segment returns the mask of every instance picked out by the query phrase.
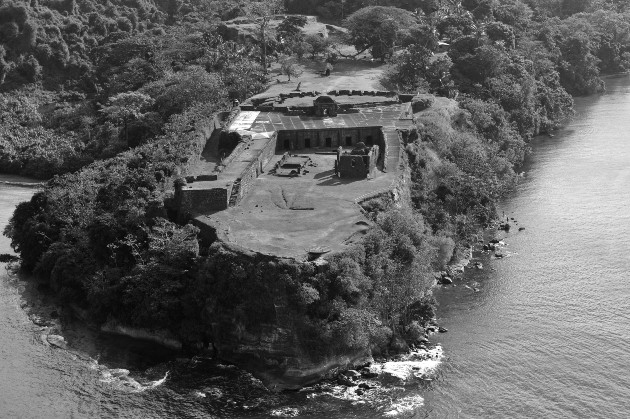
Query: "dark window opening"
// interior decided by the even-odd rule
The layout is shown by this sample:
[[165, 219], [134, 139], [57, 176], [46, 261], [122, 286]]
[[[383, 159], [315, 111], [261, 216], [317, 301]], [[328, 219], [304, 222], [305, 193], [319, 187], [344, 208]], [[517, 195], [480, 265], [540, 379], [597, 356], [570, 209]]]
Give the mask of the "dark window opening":
[[352, 137], [350, 136], [348, 136], [345, 138], [346, 142], [346, 146], [352, 146]]
[[331, 146], [332, 148], [332, 138], [329, 137], [325, 139], [325, 146], [330, 148]]
[[305, 138], [304, 143], [305, 148], [310, 148], [311, 146], [311, 142], [310, 138]]
[[356, 166], [356, 162], [355, 159], [352, 159], [351, 162], [351, 167], [355, 168], [354, 167]]
[[283, 145], [285, 150], [291, 149], [290, 148], [290, 140], [284, 140], [284, 141]]
[[372, 136], [367, 136], [366, 139], [366, 145], [369, 146], [373, 146], [373, 140]]

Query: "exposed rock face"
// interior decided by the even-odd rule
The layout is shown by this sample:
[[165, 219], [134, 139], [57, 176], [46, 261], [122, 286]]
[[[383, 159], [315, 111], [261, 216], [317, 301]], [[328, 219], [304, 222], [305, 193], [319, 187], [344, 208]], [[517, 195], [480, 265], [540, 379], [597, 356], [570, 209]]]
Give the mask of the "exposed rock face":
[[130, 371], [126, 369], [112, 369], [108, 372], [114, 377], [120, 377], [129, 375]]
[[108, 322], [101, 326], [101, 332], [116, 334], [138, 339], [151, 341], [176, 350], [182, 349], [182, 343], [177, 340], [164, 331], [151, 331], [144, 329], [135, 328], [122, 325], [111, 322]]
[[[249, 371], [262, 381], [272, 391], [295, 390], [325, 379], [332, 379], [340, 372], [373, 361], [369, 350], [360, 350], [354, 353], [330, 356], [305, 353], [296, 339], [294, 331], [273, 325], [267, 325], [257, 333], [242, 333], [240, 338], [215, 342], [220, 358], [232, 362]], [[353, 381], [349, 378], [345, 377], [348, 386]]]

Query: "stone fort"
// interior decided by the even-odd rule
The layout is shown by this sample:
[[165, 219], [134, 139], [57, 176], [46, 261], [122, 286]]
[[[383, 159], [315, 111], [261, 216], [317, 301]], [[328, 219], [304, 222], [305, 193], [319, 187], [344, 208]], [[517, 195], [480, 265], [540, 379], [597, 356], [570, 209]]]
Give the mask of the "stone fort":
[[[215, 119], [214, 125], [205, 133], [207, 138], [198, 169], [186, 178], [186, 184], [178, 185], [175, 196], [181, 213], [194, 219], [197, 225], [210, 226], [226, 239], [264, 253], [289, 255], [288, 249], [296, 246], [297, 235], [306, 234], [317, 212], [346, 208], [352, 203], [355, 209], [360, 199], [390, 187], [400, 164], [402, 149], [402, 135], [413, 127], [412, 96], [380, 91], [332, 91], [324, 94], [317, 92], [294, 92], [274, 96], [262, 94], [249, 99], [222, 121]], [[287, 179], [274, 174], [287, 157], [310, 157], [299, 178]], [[264, 237], [292, 227], [296, 237]], [[286, 223], [271, 227], [277, 217], [282, 218]], [[357, 228], [350, 228], [346, 233], [352, 234]], [[352, 217], [360, 211], [352, 210]], [[319, 244], [327, 244], [323, 238]]]

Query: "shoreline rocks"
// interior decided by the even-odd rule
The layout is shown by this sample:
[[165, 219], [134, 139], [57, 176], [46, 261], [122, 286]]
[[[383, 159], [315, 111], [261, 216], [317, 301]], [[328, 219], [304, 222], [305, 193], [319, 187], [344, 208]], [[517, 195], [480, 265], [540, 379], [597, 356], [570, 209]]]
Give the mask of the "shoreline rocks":
[[51, 335], [53, 334], [46, 336], [46, 341], [52, 346], [61, 349], [67, 349], [67, 342], [66, 342], [64, 337], [59, 335]]

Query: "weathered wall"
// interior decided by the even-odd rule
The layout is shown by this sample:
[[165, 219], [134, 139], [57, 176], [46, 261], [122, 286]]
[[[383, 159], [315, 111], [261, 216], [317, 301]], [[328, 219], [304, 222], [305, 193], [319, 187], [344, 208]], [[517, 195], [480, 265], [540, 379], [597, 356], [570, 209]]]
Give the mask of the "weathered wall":
[[370, 150], [369, 154], [365, 155], [343, 154], [340, 155], [337, 163], [337, 168], [340, 178], [365, 178], [369, 175], [375, 175], [377, 158], [379, 154], [379, 146], [373, 146]]
[[195, 214], [210, 211], [223, 210], [228, 207], [228, 201], [232, 187], [227, 186], [217, 187], [209, 188], [188, 189], [185, 187], [176, 189], [176, 197], [180, 210], [180, 214]]
[[236, 205], [251, 189], [257, 178], [264, 170], [266, 166], [275, 154], [277, 138], [275, 134], [260, 151], [256, 158], [254, 158], [238, 177], [239, 187], [238, 191], [234, 190], [237, 196], [232, 199], [231, 205]]
[[384, 143], [381, 133], [381, 127], [368, 127], [364, 128], [336, 128], [323, 130], [319, 129], [309, 130], [283, 130], [278, 133], [277, 151], [289, 150], [299, 150], [307, 148], [336, 148], [340, 146], [345, 147], [354, 147], [357, 143], [362, 142], [370, 146], [377, 145], [383, 147]]
[[339, 159], [337, 169], [341, 178], [357, 178], [361, 179], [367, 177], [369, 170], [369, 156], [353, 155], [342, 155]]
[[226, 167], [230, 164], [246, 149], [248, 145], [248, 141], [240, 141], [236, 146], [229, 155], [222, 160], [222, 167]]
[[183, 174], [193, 174], [200, 161], [202, 151], [209, 145], [208, 142], [211, 138], [215, 130], [222, 128], [222, 121], [229, 113], [222, 112], [203, 121], [199, 121], [196, 127], [193, 140], [197, 146], [195, 148], [196, 152], [190, 158], [186, 165], [182, 169]]
[[381, 199], [379, 198], [391, 199], [397, 206], [411, 205], [410, 187], [411, 183], [411, 174], [408, 162], [407, 155], [401, 147], [400, 150], [400, 169], [397, 176], [393, 181], [391, 185], [386, 188], [364, 195], [355, 201], [357, 204], [362, 205], [374, 199]]

